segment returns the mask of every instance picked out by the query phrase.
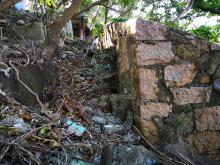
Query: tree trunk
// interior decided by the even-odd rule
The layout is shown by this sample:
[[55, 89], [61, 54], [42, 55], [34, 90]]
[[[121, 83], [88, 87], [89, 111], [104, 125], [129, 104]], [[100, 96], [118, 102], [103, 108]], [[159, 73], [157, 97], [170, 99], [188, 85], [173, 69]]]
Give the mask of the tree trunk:
[[[108, 20], [108, 18], [109, 8], [105, 7], [105, 22], [104, 20], [105, 26], [107, 24]], [[106, 5], [108, 6], [109, 2], [108, 0]]]
[[11, 6], [21, 1], [22, 0], [6, 0], [0, 3], [0, 11], [2, 11]]
[[72, 17], [77, 11], [79, 9], [80, 5], [83, 0], [72, 0], [72, 3], [69, 8], [67, 8], [64, 12], [62, 16], [61, 16], [56, 20], [49, 26], [49, 32], [48, 37], [44, 44], [43, 56], [48, 60], [53, 58], [55, 49], [56, 49], [58, 40], [59, 40], [59, 35], [62, 29]]

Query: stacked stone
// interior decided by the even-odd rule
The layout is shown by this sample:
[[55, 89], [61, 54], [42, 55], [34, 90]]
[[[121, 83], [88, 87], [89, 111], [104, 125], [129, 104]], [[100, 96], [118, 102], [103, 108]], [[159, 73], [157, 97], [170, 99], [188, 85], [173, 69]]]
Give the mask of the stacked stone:
[[[171, 139], [182, 137], [202, 153], [209, 154], [220, 154], [220, 104], [220, 94], [212, 88], [213, 81], [219, 76], [218, 66], [220, 65], [220, 46], [206, 41], [185, 32], [183, 32], [148, 21], [139, 19], [135, 19], [123, 23], [111, 24], [105, 30], [104, 36], [100, 39], [103, 50], [111, 47], [115, 47], [118, 53], [118, 61], [120, 88], [120, 92], [127, 92], [133, 95], [133, 106], [136, 122], [146, 138], [153, 143], [163, 142], [161, 134], [167, 134]], [[172, 131], [171, 136], [168, 135]]]

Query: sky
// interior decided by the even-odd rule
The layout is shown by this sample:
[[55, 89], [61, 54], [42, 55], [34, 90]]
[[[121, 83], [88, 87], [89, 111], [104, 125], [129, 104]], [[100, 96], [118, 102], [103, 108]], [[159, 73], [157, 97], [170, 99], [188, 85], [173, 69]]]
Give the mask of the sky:
[[208, 18], [204, 16], [196, 18], [195, 18], [193, 22], [190, 26], [189, 28], [192, 28], [190, 29], [198, 27], [202, 25], [206, 25], [213, 26], [217, 24], [217, 20], [220, 20], [220, 16], [213, 16], [210, 18]]

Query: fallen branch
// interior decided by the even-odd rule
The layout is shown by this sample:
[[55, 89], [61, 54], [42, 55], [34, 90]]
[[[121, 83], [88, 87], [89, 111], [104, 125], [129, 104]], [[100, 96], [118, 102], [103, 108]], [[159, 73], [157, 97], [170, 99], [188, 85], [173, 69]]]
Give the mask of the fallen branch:
[[37, 101], [40, 106], [42, 111], [43, 111], [44, 114], [45, 112], [45, 108], [43, 104], [40, 100], [38, 94], [36, 93], [27, 86], [20, 78], [18, 69], [13, 65], [11, 59], [9, 62], [10, 66], [14, 69], [16, 73], [16, 77], [19, 82], [32, 94], [34, 95]]
[[19, 142], [22, 141], [30, 135], [30, 134], [35, 132], [45, 127], [48, 127], [54, 125], [58, 125], [55, 123], [48, 123], [50, 124], [46, 124], [34, 129], [33, 129], [30, 131], [24, 134], [18, 138], [15, 142]]
[[27, 60], [26, 64], [22, 65], [21, 66], [25, 67], [29, 65], [30, 61], [29, 55], [23, 50], [17, 47], [12, 45], [12, 47], [16, 48], [18, 50], [24, 54], [26, 56]]

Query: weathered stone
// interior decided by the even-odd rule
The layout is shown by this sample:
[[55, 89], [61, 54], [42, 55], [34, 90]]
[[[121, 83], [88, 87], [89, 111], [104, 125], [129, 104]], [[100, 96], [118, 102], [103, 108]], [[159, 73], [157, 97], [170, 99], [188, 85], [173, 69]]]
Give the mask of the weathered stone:
[[211, 43], [210, 49], [213, 50], [220, 50], [220, 44], [216, 43]]
[[156, 143], [158, 140], [158, 129], [155, 124], [151, 120], [152, 118], [157, 116], [162, 117], [168, 117], [170, 111], [171, 113], [172, 109], [172, 106], [165, 103], [148, 103], [145, 105], [141, 105], [140, 108], [140, 124], [141, 130], [143, 134], [147, 139], [153, 143]]
[[207, 132], [197, 132], [199, 133], [189, 135], [187, 139], [189, 143], [197, 149], [200, 153], [213, 154], [214, 154], [219, 152], [220, 144], [220, 132], [216, 131], [217, 132], [209, 131]]
[[176, 124], [175, 122], [177, 130], [177, 131], [179, 134], [184, 135], [191, 133], [193, 130], [194, 126], [193, 113], [191, 112], [189, 113], [183, 113], [176, 115]]
[[174, 97], [174, 101], [176, 104], [181, 105], [193, 103], [202, 103], [209, 102], [211, 92], [211, 88], [209, 87], [192, 87], [190, 88], [172, 88], [171, 91]]
[[93, 116], [92, 119], [93, 121], [101, 125], [107, 124], [106, 123], [106, 119], [104, 117], [98, 116]]
[[99, 106], [104, 108], [105, 107], [108, 105], [109, 97], [109, 95], [102, 95], [100, 99]]
[[147, 121], [143, 119], [139, 119], [140, 121], [139, 120], [140, 124], [140, 129], [146, 139], [150, 142], [154, 144], [156, 144], [159, 140], [159, 131], [154, 122], [150, 121]]
[[116, 115], [108, 115], [104, 118], [106, 118], [107, 124], [112, 125], [121, 125], [122, 123], [121, 119]]
[[210, 130], [220, 130], [220, 106], [216, 106], [214, 107], [206, 108], [202, 109], [198, 109], [194, 110], [195, 116], [195, 122], [196, 124], [197, 130], [201, 131]]
[[24, 20], [18, 20], [17, 23], [17, 25], [24, 25], [25, 24]]
[[218, 71], [220, 63], [220, 53], [217, 53], [213, 54], [210, 56], [208, 60], [208, 64], [207, 73], [211, 75], [215, 75], [216, 77], [220, 77], [220, 75], [218, 75], [219, 73]]
[[180, 44], [182, 45], [178, 45], [176, 48], [176, 54], [180, 57], [186, 60], [192, 60], [197, 58], [200, 57], [200, 53], [199, 48], [198, 50], [195, 46], [188, 44]]
[[166, 85], [169, 87], [175, 87], [175, 86], [179, 87], [183, 86], [188, 83], [191, 83], [193, 80], [197, 72], [196, 73], [196, 68], [195, 64], [181, 64], [179, 65], [169, 65], [165, 68], [164, 73], [164, 77], [166, 81]]
[[132, 110], [132, 99], [130, 95], [120, 94], [114, 94], [110, 96], [110, 105], [113, 113], [114, 112], [121, 120], [125, 120], [126, 118], [126, 116], [127, 112]]
[[138, 165], [148, 164], [150, 165], [163, 163], [160, 160], [159, 156], [153, 152], [149, 150], [148, 150], [142, 146], [138, 145], [128, 145], [118, 144], [120, 145], [111, 144], [103, 149], [102, 154], [101, 163], [99, 164], [104, 165]]
[[44, 31], [43, 24], [39, 22], [33, 22], [33, 23], [25, 25], [24, 32], [24, 34], [22, 35], [26, 36], [24, 37], [30, 40], [36, 41], [39, 40], [45, 40], [45, 35]]
[[139, 79], [140, 96], [141, 98], [146, 99], [157, 99], [157, 95], [156, 95], [159, 90], [158, 85], [157, 86], [158, 79], [156, 75], [156, 71], [155, 70], [145, 69], [141, 68], [140, 70], [139, 68], [139, 75], [138, 79]]
[[165, 38], [163, 34], [166, 30], [166, 27], [157, 23], [141, 19], [137, 19], [136, 24], [136, 40], [158, 40], [162, 41], [160, 40], [165, 40]]
[[216, 91], [220, 91], [220, 78], [218, 78], [214, 80], [213, 85], [213, 89], [218, 90]]
[[[49, 63], [45, 63], [40, 67], [36, 65], [30, 65], [26, 67], [18, 68], [20, 73], [20, 77], [25, 84], [29, 87], [36, 93], [37, 93], [40, 99], [43, 100], [43, 93], [44, 89], [50, 85], [50, 87], [54, 87], [56, 83], [57, 77], [57, 70], [56, 65], [51, 62], [47, 62]], [[4, 75], [0, 74], [0, 86], [3, 91], [9, 94], [9, 97], [13, 98], [17, 101], [23, 104], [28, 105], [33, 105], [37, 104], [37, 102], [36, 97], [32, 94], [22, 85], [17, 80], [14, 72], [10, 72], [10, 78], [5, 77]]]
[[8, 22], [8, 21], [4, 19], [0, 19], [0, 24], [7, 24]]
[[172, 105], [168, 105], [167, 103], [160, 103], [156, 102], [158, 103], [146, 103], [146, 105], [141, 105], [140, 108], [140, 112], [141, 118], [147, 121], [150, 121], [152, 118], [157, 116], [162, 117], [168, 117], [170, 111], [171, 113], [172, 111]]
[[167, 63], [173, 60], [174, 59], [174, 55], [172, 51], [172, 47], [171, 42], [164, 42], [160, 43], [153, 45], [142, 43], [139, 44], [136, 51], [136, 57], [137, 65], [141, 66], [158, 64], [162, 64]]
[[127, 143], [128, 144], [139, 144], [141, 139], [141, 137], [137, 134], [135, 134], [131, 132], [129, 132], [129, 133], [123, 136], [122, 138], [123, 142]]
[[210, 51], [210, 43], [207, 41], [197, 37], [195, 37], [195, 38], [191, 40], [191, 43], [201, 52], [199, 53], [208, 52]]

